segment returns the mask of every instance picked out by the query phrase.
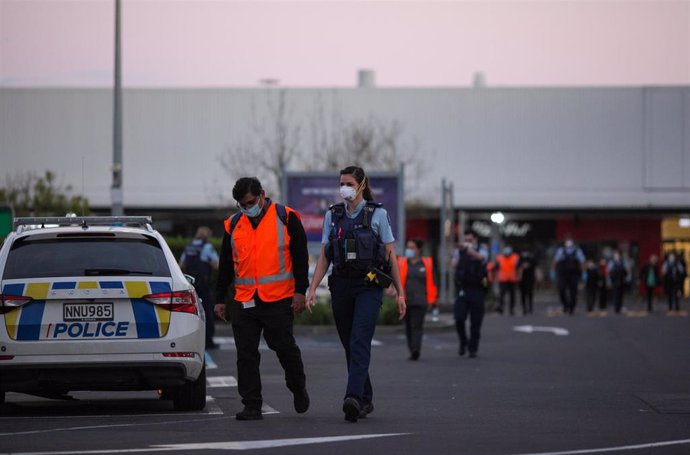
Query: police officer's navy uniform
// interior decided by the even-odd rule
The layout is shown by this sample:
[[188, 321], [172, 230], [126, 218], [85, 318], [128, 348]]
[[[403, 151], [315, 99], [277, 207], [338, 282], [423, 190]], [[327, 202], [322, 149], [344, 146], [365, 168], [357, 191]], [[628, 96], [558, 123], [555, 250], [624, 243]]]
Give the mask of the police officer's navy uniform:
[[[324, 224], [324, 238], [321, 242], [326, 244], [326, 254], [333, 267], [328, 282], [331, 293], [333, 314], [339, 336], [346, 353], [348, 376], [345, 398], [356, 398], [364, 410], [372, 404], [373, 392], [369, 371], [371, 345], [382, 302], [383, 288], [366, 278], [372, 267], [386, 268], [385, 246], [381, 239], [383, 233], [377, 232], [382, 226], [376, 222], [372, 223], [375, 212], [387, 216], [381, 205], [370, 201], [363, 201], [354, 213], [348, 213], [344, 203], [333, 205], [327, 214]], [[388, 223], [385, 238], [393, 239]]]
[[[488, 284], [486, 272], [486, 263], [484, 259], [474, 258], [466, 251], [459, 251], [458, 261], [455, 270], [455, 283], [458, 293], [454, 306], [454, 316], [460, 343], [459, 355], [464, 355], [467, 349], [471, 357], [475, 357], [478, 349], [479, 344], [481, 327], [485, 312], [485, 295]], [[470, 321], [470, 337], [467, 336], [465, 322], [469, 315]]]

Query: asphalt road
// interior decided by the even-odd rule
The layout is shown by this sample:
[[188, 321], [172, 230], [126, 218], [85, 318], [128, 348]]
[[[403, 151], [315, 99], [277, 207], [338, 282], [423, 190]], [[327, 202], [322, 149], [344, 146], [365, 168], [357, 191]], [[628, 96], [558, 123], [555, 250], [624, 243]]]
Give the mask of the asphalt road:
[[249, 450], [259, 453], [292, 454], [473, 454], [482, 455], [611, 453], [615, 454], [690, 454], [690, 317], [669, 317], [659, 312], [647, 317], [614, 316], [588, 317], [584, 315], [549, 317], [544, 309], [531, 317], [487, 315], [478, 359], [457, 356], [457, 338], [448, 316], [428, 325], [420, 361], [408, 361], [402, 327], [378, 327], [371, 371], [375, 394], [375, 412], [355, 424], [344, 421], [341, 409], [345, 380], [344, 354], [335, 334], [328, 328], [298, 328], [298, 341], [303, 351], [312, 406], [304, 416], [295, 413], [276, 356], [264, 346], [262, 364], [266, 416], [263, 421], [237, 422], [233, 414], [242, 408], [234, 384], [235, 356], [229, 326], [217, 327], [221, 349], [210, 352], [208, 406], [203, 412], [177, 413], [153, 392], [121, 393], [74, 393], [75, 401], [58, 401], [11, 393], [0, 409], [0, 453], [43, 454], [143, 453], [154, 452], [197, 455]]

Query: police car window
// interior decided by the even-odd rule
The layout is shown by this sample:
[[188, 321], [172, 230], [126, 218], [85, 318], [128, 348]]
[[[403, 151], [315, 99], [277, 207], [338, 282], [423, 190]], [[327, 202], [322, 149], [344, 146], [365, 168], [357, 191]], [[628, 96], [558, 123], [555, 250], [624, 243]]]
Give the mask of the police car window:
[[167, 276], [171, 275], [164, 253], [157, 241], [152, 238], [133, 239], [129, 238], [85, 238], [71, 239], [46, 239], [38, 240], [24, 239], [16, 241], [10, 250], [3, 275], [3, 279], [15, 279], [52, 277], [114, 275], [123, 276]]

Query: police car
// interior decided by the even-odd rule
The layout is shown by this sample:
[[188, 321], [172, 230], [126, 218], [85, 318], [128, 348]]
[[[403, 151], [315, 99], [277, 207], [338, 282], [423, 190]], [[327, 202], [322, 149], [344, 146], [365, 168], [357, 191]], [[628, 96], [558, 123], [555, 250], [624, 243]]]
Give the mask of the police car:
[[205, 336], [205, 314], [192, 285], [182, 272], [163, 237], [151, 227], [151, 217], [51, 217], [47, 218], [17, 218], [0, 251], [0, 404], [4, 401], [6, 392], [12, 391], [54, 398], [64, 397], [71, 391], [89, 390], [110, 391], [139, 390], [161, 390], [161, 398], [172, 400], [175, 409], [183, 411], [204, 409], [206, 397], [206, 384], [204, 358]]

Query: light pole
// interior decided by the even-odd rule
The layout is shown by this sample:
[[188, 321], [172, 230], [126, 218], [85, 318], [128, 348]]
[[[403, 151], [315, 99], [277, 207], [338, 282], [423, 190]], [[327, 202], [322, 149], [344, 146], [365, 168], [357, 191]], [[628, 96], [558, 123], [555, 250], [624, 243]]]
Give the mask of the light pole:
[[121, 9], [120, 0], [115, 0], [115, 50], [114, 73], [114, 99], [113, 122], [113, 152], [112, 175], [111, 198], [111, 213], [114, 217], [123, 215], [122, 166], [122, 111], [121, 76], [121, 37], [120, 16]]

